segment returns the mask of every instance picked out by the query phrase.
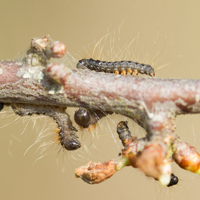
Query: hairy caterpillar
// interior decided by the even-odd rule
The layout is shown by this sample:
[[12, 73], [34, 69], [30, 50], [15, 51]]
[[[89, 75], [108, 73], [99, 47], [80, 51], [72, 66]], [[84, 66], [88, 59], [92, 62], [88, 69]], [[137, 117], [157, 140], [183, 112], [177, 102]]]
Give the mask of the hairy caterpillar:
[[129, 74], [133, 74], [133, 72], [136, 76], [139, 73], [149, 75], [152, 77], [156, 75], [155, 74], [154, 69], [149, 65], [143, 64], [137, 63], [139, 62], [127, 61], [120, 61], [110, 62], [97, 60], [91, 59], [83, 59], [78, 61], [77, 66], [78, 69], [88, 69], [93, 70], [97, 72], [113, 73], [117, 74], [121, 74], [125, 75], [129, 73]]
[[55, 120], [58, 125], [58, 129], [57, 130], [58, 134], [57, 138], [61, 145], [67, 150], [75, 150], [81, 147], [81, 143], [77, 140], [78, 136], [73, 132], [77, 132], [77, 131], [73, 126], [68, 114], [65, 111], [66, 108], [64, 108], [53, 106], [55, 107], [49, 106], [36, 105], [18, 104], [12, 104], [11, 106], [15, 113], [21, 116], [37, 114], [41, 114], [46, 115], [51, 117]]

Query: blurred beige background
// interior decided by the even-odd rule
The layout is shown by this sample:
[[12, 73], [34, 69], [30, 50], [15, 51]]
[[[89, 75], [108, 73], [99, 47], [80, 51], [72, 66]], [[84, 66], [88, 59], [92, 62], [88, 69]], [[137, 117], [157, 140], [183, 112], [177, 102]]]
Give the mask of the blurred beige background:
[[[102, 57], [112, 60], [119, 58], [129, 59], [133, 58], [138, 61], [153, 64], [156, 70], [156, 77], [173, 78], [188, 78], [199, 79], [200, 69], [199, 55], [200, 51], [200, 22], [199, 1], [168, 1], [108, 0], [76, 0], [72, 1], [66, 0], [31, 1], [9, 0], [5, 1], [0, 0], [0, 59], [14, 59], [22, 56], [28, 48], [31, 38], [38, 37], [48, 34], [55, 40], [59, 40], [66, 44], [68, 50], [77, 60], [92, 55], [92, 51], [96, 42], [109, 33], [109, 37], [104, 37], [96, 54], [100, 55], [100, 51], [104, 46]], [[1, 161], [0, 170], [0, 199], [11, 200], [32, 200], [87, 199], [118, 199], [191, 199], [195, 200], [200, 198], [199, 184], [200, 180], [199, 176], [183, 170], [174, 165], [174, 173], [179, 177], [180, 181], [178, 185], [171, 188], [162, 187], [152, 179], [145, 177], [140, 171], [130, 168], [126, 168], [119, 172], [110, 179], [98, 185], [89, 185], [74, 177], [74, 169], [79, 166], [85, 164], [90, 160], [103, 162], [112, 158], [116, 158], [122, 147], [115, 133], [117, 122], [125, 117], [112, 116], [102, 120], [92, 132], [79, 130], [79, 135], [83, 145], [80, 151], [72, 152], [63, 151], [53, 140], [56, 124], [49, 118], [26, 117], [22, 120], [6, 107], [0, 114], [0, 142], [1, 150], [0, 157]], [[200, 151], [200, 114], [191, 116], [180, 116], [177, 120], [177, 132], [183, 140], [188, 141]], [[133, 135], [143, 136], [144, 132], [139, 127], [129, 120], [129, 125]], [[70, 58], [65, 58], [61, 61], [66, 64], [70, 62]], [[73, 108], [68, 110], [73, 114]], [[41, 136], [35, 144], [39, 134]], [[43, 159], [38, 159], [44, 155]]]

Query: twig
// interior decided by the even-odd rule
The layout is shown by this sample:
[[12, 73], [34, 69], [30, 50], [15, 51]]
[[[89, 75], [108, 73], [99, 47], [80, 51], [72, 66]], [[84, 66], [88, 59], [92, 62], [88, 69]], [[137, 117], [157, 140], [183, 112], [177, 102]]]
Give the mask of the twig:
[[[76, 131], [64, 109], [67, 107], [82, 107], [89, 110], [103, 113], [99, 118], [113, 112], [127, 116], [132, 119], [147, 131], [144, 147], [138, 151], [134, 144], [139, 143], [141, 141], [130, 138], [124, 143], [125, 146], [122, 155], [122, 160], [117, 164], [116, 162], [117, 169], [121, 169], [122, 166], [129, 165], [140, 168], [147, 176], [151, 176], [158, 180], [165, 185], [169, 184], [171, 171], [170, 165], [172, 158], [182, 167], [194, 172], [199, 173], [199, 167], [194, 169], [187, 163], [194, 163], [192, 159], [200, 158], [198, 153], [194, 149], [190, 148], [182, 142], [178, 142], [179, 138], [174, 133], [175, 128], [174, 121], [176, 116], [182, 114], [187, 114], [200, 113], [200, 80], [167, 79], [153, 78], [142, 78], [131, 76], [124, 76], [126, 71], [118, 75], [79, 69], [71, 69], [62, 64], [50, 63], [51, 58], [59, 58], [63, 56], [66, 50], [65, 45], [60, 42], [55, 42], [48, 36], [43, 36], [45, 37], [32, 39], [30, 48], [24, 58], [11, 61], [0, 61], [0, 102], [6, 103], [11, 105], [16, 113], [20, 115], [43, 114], [48, 115], [54, 118], [58, 124], [59, 132], [59, 139], [62, 146], [68, 150], [74, 150], [80, 147], [77, 137], [73, 131]], [[183, 156], [192, 154], [196, 156], [190, 157], [185, 166], [183, 163]], [[189, 150], [183, 151], [182, 147]], [[104, 177], [100, 182], [109, 177]], [[99, 169], [99, 165], [93, 165]]]

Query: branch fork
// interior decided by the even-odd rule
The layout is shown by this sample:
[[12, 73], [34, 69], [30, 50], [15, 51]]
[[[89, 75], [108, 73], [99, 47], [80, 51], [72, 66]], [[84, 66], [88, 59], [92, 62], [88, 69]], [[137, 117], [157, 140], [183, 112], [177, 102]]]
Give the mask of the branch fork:
[[[85, 109], [89, 113], [97, 113], [97, 118], [88, 122], [84, 128], [88, 127], [90, 123], [96, 122], [108, 114], [116, 113], [129, 117], [145, 129], [147, 133], [146, 137], [141, 139], [133, 138], [129, 132], [123, 135], [119, 135], [124, 147], [120, 161], [109, 161], [102, 164], [98, 163], [90, 163], [86, 166], [76, 170], [76, 175], [83, 178], [87, 183], [98, 183], [110, 177], [125, 166], [130, 166], [139, 168], [143, 171], [145, 175], [150, 176], [159, 181], [164, 185], [168, 185], [170, 180], [171, 168], [171, 162], [174, 161], [181, 167], [185, 169], [200, 174], [200, 156], [192, 146], [182, 141], [175, 133], [175, 128], [174, 121], [176, 116], [182, 114], [189, 114], [200, 113], [200, 80], [173, 79], [149, 78], [143, 78], [125, 74], [129, 73], [114, 74], [71, 68], [65, 65], [51, 62], [51, 58], [60, 58], [64, 56], [66, 52], [66, 48], [64, 44], [58, 41], [54, 41], [48, 36], [43, 37], [32, 39], [30, 48], [24, 58], [11, 61], [8, 60], [0, 61], [0, 102], [11, 106], [17, 115], [23, 116], [25, 115], [40, 114], [47, 115], [54, 118], [58, 125], [59, 139], [62, 146], [67, 150], [74, 150], [81, 147], [81, 143], [77, 140], [76, 130], [73, 126], [69, 116], [65, 111], [66, 107], [76, 107], [81, 109]], [[124, 131], [128, 131], [126, 125]]]

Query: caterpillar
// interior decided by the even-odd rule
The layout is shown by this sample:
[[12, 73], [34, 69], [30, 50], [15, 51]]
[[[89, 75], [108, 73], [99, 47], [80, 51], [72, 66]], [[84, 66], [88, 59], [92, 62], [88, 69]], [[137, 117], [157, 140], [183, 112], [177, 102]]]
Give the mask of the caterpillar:
[[72, 125], [72, 123], [69, 116], [65, 111], [66, 108], [62, 107], [64, 108], [53, 106], [33, 105], [23, 104], [12, 104], [11, 106], [15, 113], [21, 116], [31, 115], [36, 114], [41, 114], [46, 115], [51, 117], [55, 120], [58, 125], [58, 129], [56, 131], [57, 134], [56, 139], [58, 140], [62, 147], [63, 147], [67, 150], [75, 150], [81, 147], [81, 143], [77, 140], [78, 136], [73, 132], [77, 132], [77, 131]]
[[131, 139], [132, 138], [131, 133], [127, 124], [129, 123], [126, 121], [120, 121], [117, 126], [117, 132], [121, 141], [124, 147], [126, 145], [127, 141]]
[[152, 77], [156, 76], [155, 75], [154, 69], [149, 65], [143, 64], [137, 63], [139, 62], [127, 61], [121, 61], [109, 62], [105, 61], [95, 60], [91, 58], [92, 59], [83, 59], [79, 60], [76, 67], [79, 69], [86, 69], [93, 70], [97, 72], [113, 73], [117, 74], [121, 74], [125, 75], [129, 73], [130, 74], [132, 75], [133, 73], [136, 75], [139, 73], [148, 75]]
[[75, 122], [80, 126], [84, 128], [88, 128], [90, 124], [96, 124], [98, 121], [99, 120], [103, 117], [109, 114], [112, 114], [112, 112], [106, 112], [99, 110], [93, 110], [82, 108], [81, 108], [75, 112], [74, 117]]

